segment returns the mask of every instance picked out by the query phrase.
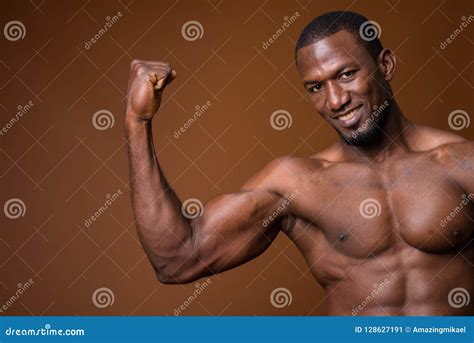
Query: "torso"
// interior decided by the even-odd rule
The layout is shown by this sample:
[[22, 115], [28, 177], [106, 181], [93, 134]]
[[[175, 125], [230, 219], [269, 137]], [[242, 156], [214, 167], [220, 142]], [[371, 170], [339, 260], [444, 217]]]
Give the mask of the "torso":
[[428, 151], [408, 153], [398, 158], [374, 164], [355, 162], [323, 162], [313, 159], [302, 160], [299, 164], [296, 177], [286, 184], [286, 193], [291, 194], [296, 188], [300, 192], [290, 205], [296, 218], [294, 225], [286, 233], [302, 252], [309, 266], [310, 271], [326, 290], [326, 300], [330, 315], [472, 315], [474, 311], [473, 298], [468, 305], [459, 307], [459, 294], [451, 296], [451, 305], [448, 296], [452, 289], [461, 288], [474, 298], [474, 222], [474, 195], [461, 187], [443, 162], [443, 157], [437, 149]]

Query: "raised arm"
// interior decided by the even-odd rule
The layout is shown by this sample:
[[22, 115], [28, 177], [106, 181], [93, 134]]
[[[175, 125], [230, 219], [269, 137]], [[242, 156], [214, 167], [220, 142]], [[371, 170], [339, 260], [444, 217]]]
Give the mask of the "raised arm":
[[235, 267], [261, 254], [271, 243], [281, 229], [293, 223], [287, 204], [279, 188], [284, 182], [287, 159], [283, 158], [273, 161], [244, 185], [239, 192], [216, 196], [204, 206], [203, 215], [194, 219], [188, 219], [181, 213], [182, 204], [166, 180], [155, 154], [151, 121], [159, 107], [163, 90], [177, 75], [167, 63], [134, 60], [131, 65], [125, 125], [128, 142], [133, 206], [139, 237], [159, 280], [164, 283], [185, 283]]

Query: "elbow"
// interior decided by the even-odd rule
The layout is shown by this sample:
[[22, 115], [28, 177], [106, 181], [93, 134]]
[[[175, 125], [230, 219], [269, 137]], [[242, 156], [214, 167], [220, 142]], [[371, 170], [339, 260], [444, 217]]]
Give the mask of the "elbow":
[[189, 244], [178, 251], [175, 251], [167, 256], [158, 258], [155, 254], [150, 260], [152, 264], [156, 277], [161, 284], [188, 284], [193, 282], [208, 274], [209, 268], [206, 268], [206, 266], [196, 254]]
[[162, 284], [170, 285], [175, 284], [181, 284], [177, 278], [171, 276], [161, 272], [155, 272], [155, 275], [158, 281]]
[[196, 272], [193, 268], [185, 268], [181, 265], [180, 267], [176, 267], [173, 265], [169, 264], [160, 268], [154, 268], [156, 279], [162, 284], [170, 285], [183, 284], [188, 284], [193, 282], [197, 280], [202, 277], [201, 273]]
[[155, 272], [156, 277], [158, 281], [162, 284], [171, 285], [184, 284], [188, 284], [193, 282], [199, 279], [199, 277], [194, 277], [189, 275], [181, 274], [171, 274], [160, 272]]

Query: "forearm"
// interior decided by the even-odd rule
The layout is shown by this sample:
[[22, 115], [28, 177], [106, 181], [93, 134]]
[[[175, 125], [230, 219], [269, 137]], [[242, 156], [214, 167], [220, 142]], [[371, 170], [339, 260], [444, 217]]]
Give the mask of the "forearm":
[[[169, 64], [155, 61], [132, 60], [130, 67], [130, 74], [125, 122], [126, 134], [129, 145], [130, 172], [133, 208], [140, 240], [153, 266], [159, 280], [164, 283], [188, 283], [200, 277], [217, 273], [235, 267], [261, 254], [277, 236], [279, 219], [287, 215], [287, 209], [281, 208], [283, 200], [265, 180], [272, 180], [271, 185], [282, 182], [282, 177], [273, 173], [276, 165], [261, 172], [241, 192], [217, 196], [207, 202], [202, 216], [191, 220], [184, 217], [181, 211], [181, 203], [166, 180], [156, 156], [153, 142], [151, 120], [159, 109], [164, 88], [176, 77], [176, 72], [172, 70]], [[264, 222], [270, 215], [275, 219], [270, 225]], [[279, 218], [274, 218], [276, 212]]]
[[151, 121], [133, 120], [126, 117], [126, 134], [129, 145], [129, 158], [133, 208], [139, 234], [146, 251], [151, 259], [171, 257], [176, 254], [185, 245], [189, 243], [192, 237], [192, 231], [188, 221], [181, 213], [181, 203], [167, 182], [156, 157], [153, 141]]

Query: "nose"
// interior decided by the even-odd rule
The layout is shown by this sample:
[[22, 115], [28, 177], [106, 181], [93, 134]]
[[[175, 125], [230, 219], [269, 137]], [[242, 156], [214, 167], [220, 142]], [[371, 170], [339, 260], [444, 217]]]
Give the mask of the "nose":
[[327, 105], [332, 112], [337, 112], [343, 109], [350, 101], [350, 96], [348, 91], [335, 82], [328, 82], [326, 90], [327, 90]]

